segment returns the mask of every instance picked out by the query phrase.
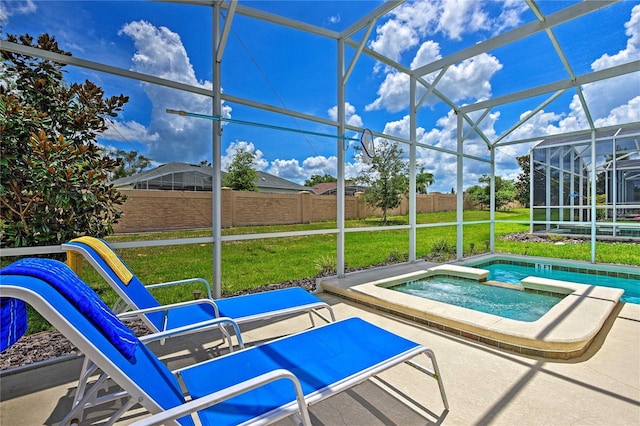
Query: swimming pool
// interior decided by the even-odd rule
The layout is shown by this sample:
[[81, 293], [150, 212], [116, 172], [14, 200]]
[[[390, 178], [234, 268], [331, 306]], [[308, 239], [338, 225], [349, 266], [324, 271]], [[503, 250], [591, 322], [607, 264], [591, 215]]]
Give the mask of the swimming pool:
[[561, 300], [561, 297], [535, 293], [481, 283], [468, 279], [444, 275], [415, 280], [388, 288], [396, 291], [424, 298], [454, 305], [520, 321], [535, 321], [539, 319]]
[[[426, 326], [504, 349], [546, 358], [571, 359], [583, 354], [615, 309], [623, 293], [621, 289], [587, 285], [536, 277], [528, 277], [523, 280], [522, 287], [534, 291], [561, 296], [560, 300], [538, 319], [531, 321], [522, 321], [459, 306], [449, 302], [440, 302], [391, 289], [401, 284], [436, 277], [453, 276], [479, 282], [486, 281], [489, 271], [456, 264], [428, 265], [417, 262], [355, 272], [342, 277], [323, 277], [318, 282], [324, 292], [337, 295], [379, 310], [397, 315]], [[490, 260], [486, 257], [477, 260]]]
[[514, 260], [496, 259], [474, 263], [468, 263], [464, 265], [489, 271], [488, 280], [521, 285], [521, 280], [527, 277], [532, 276], [577, 283], [623, 289], [624, 293], [621, 298], [621, 302], [640, 304], [640, 267], [637, 275], [627, 271], [619, 271], [595, 268], [590, 265], [578, 266], [571, 266], [549, 261], [531, 262]]

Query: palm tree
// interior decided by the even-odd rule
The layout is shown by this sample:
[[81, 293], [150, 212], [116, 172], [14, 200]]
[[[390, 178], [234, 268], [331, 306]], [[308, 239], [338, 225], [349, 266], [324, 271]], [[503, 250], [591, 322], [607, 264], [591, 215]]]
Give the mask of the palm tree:
[[426, 172], [424, 171], [424, 167], [421, 167], [420, 172], [416, 174], [416, 192], [420, 194], [427, 194], [427, 188], [435, 182], [434, 178], [432, 173]]

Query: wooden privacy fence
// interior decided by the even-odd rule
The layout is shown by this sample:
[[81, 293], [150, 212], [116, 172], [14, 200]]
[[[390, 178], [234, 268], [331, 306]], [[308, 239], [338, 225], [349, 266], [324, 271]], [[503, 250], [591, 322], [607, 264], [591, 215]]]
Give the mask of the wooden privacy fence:
[[[212, 192], [195, 192], [148, 190], [120, 190], [128, 199], [122, 207], [124, 215], [114, 227], [115, 233], [129, 233], [207, 228], [212, 226]], [[222, 227], [308, 223], [335, 220], [337, 199], [335, 195], [317, 195], [304, 191], [297, 194], [285, 194], [235, 191], [223, 187], [222, 194]], [[451, 211], [456, 209], [456, 194], [434, 193], [416, 196], [418, 214], [441, 211]], [[354, 219], [381, 216], [381, 210], [372, 208], [362, 201], [359, 195], [345, 197], [345, 219]], [[408, 215], [408, 200], [405, 199], [398, 208], [387, 213], [393, 215]]]

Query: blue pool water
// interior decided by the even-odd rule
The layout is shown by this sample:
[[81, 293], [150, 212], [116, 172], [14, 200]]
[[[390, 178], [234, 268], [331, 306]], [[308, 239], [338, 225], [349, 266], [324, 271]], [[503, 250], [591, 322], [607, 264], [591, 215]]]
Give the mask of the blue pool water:
[[437, 276], [410, 282], [391, 287], [390, 289], [412, 295], [504, 317], [517, 320], [530, 322], [538, 319], [546, 313], [552, 307], [559, 302], [562, 298], [482, 284], [468, 279], [445, 276]]
[[521, 284], [521, 279], [529, 276], [533, 276], [566, 281], [584, 284], [618, 288], [625, 290], [620, 301], [631, 303], [640, 304], [640, 280], [632, 278], [623, 278], [612, 276], [605, 276], [585, 273], [557, 270], [558, 266], [552, 265], [547, 266], [531, 264], [530, 266], [523, 266], [493, 261], [489, 264], [467, 265], [486, 270], [490, 272], [487, 279], [502, 282], [514, 284]]

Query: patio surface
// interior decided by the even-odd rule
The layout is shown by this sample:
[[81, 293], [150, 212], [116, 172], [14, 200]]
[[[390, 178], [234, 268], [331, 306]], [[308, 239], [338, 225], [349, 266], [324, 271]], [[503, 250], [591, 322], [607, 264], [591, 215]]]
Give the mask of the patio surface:
[[[457, 425], [493, 424], [498, 425], [626, 425], [640, 425], [640, 305], [620, 304], [585, 354], [569, 361], [558, 361], [516, 354], [376, 311], [334, 295], [320, 293], [320, 297], [333, 305], [337, 318], [358, 316], [431, 348], [435, 352], [443, 378], [450, 406], [449, 413], [444, 411], [435, 380], [425, 376], [408, 366], [401, 365], [334, 397], [311, 407], [310, 411], [313, 425], [420, 425], [438, 423]], [[69, 408], [81, 364], [81, 358], [74, 356], [33, 367], [5, 371], [0, 377], [0, 425], [49, 425], [58, 423]], [[162, 347], [153, 348], [174, 368], [208, 357], [213, 347], [193, 337], [172, 340]], [[246, 343], [250, 344], [303, 329], [309, 325], [308, 316], [260, 324], [243, 332]], [[116, 407], [90, 410], [83, 424], [101, 424]], [[144, 410], [134, 407], [117, 424], [128, 424], [146, 415]], [[293, 419], [285, 419], [277, 424], [294, 425]]]

